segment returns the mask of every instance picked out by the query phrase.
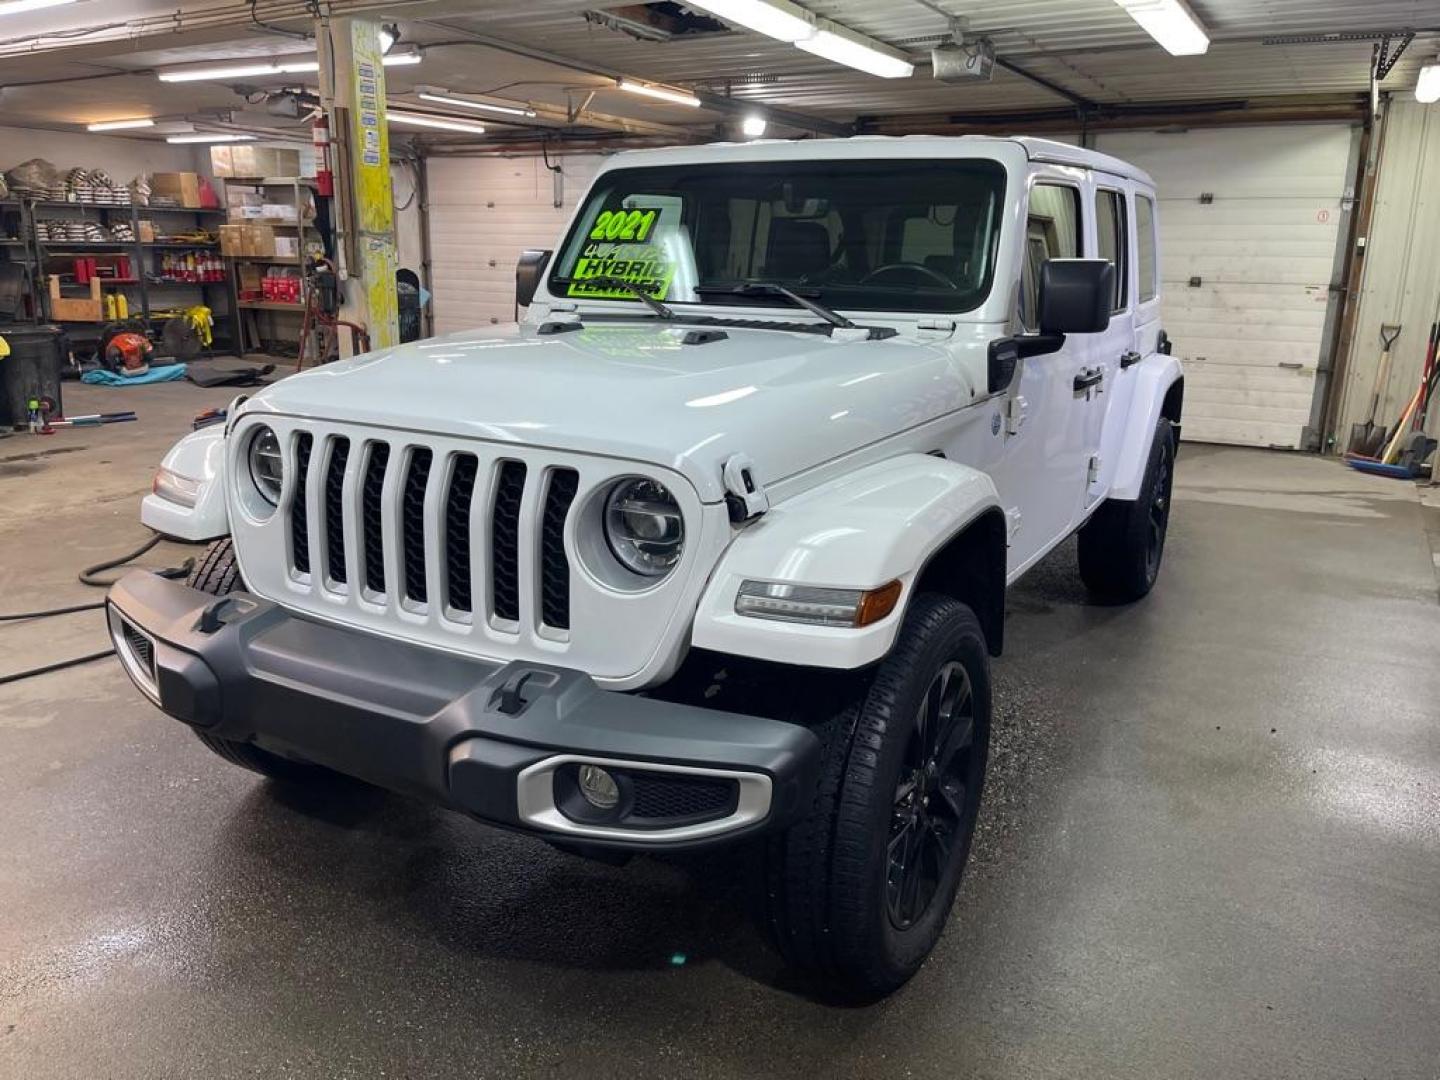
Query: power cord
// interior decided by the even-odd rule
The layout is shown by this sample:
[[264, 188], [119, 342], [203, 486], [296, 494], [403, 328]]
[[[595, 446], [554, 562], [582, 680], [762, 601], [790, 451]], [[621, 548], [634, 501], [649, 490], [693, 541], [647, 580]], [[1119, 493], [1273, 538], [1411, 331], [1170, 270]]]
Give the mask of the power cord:
[[[154, 548], [164, 538], [157, 533], [138, 548], [124, 555], [84, 568], [78, 575], [78, 580], [87, 586], [105, 588], [113, 584], [117, 578], [103, 579], [96, 577], [99, 573], [128, 564]], [[106, 658], [114, 654], [114, 647], [7, 675], [0, 676], [0, 686]], [[28, 612], [0, 614], [0, 622], [10, 622], [59, 616], [86, 611], [104, 609], [106, 601], [99, 602], [67, 606]], [[194, 558], [188, 558], [179, 566], [156, 571], [161, 576], [174, 579], [188, 577], [194, 565]]]

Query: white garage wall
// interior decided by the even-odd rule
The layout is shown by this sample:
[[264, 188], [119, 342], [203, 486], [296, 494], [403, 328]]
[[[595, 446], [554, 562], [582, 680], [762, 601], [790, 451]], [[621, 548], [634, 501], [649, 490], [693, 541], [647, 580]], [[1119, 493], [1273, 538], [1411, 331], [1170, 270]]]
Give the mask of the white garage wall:
[[0, 126], [0, 172], [33, 158], [42, 158], [63, 171], [78, 167], [104, 169], [116, 183], [128, 184], [139, 173], [181, 171], [195, 171], [201, 158], [208, 160], [208, 149], [184, 145], [174, 146], [160, 141], [133, 139], [89, 133], [16, 128]]
[[1301, 448], [1316, 392], [1316, 375], [1326, 343], [1326, 331], [1341, 223], [1348, 204], [1351, 155], [1357, 132], [1348, 124], [1323, 124], [1200, 130], [1174, 133], [1132, 132], [1100, 134], [1096, 147], [1146, 169], [1156, 181], [1160, 202], [1164, 325], [1186, 370], [1183, 435], [1195, 441]]
[[[1440, 315], [1440, 163], [1440, 108], [1420, 104], [1409, 98], [1389, 104], [1373, 214], [1365, 247], [1359, 309], [1356, 317], [1336, 433], [1336, 448], [1343, 451], [1348, 444], [1351, 424], [1364, 422], [1369, 411], [1381, 348], [1379, 329], [1382, 323], [1402, 326], [1392, 354], [1390, 375], [1382, 389], [1375, 422], [1391, 429], [1418, 386], [1431, 323]], [[1440, 406], [1427, 417], [1430, 433], [1440, 432]]]
[[437, 334], [513, 320], [514, 272], [519, 253], [526, 248], [553, 248], [603, 158], [599, 155], [568, 155], [550, 159], [562, 169], [561, 208], [554, 208], [554, 179], [541, 158], [433, 158], [428, 161], [429, 216], [435, 327]]

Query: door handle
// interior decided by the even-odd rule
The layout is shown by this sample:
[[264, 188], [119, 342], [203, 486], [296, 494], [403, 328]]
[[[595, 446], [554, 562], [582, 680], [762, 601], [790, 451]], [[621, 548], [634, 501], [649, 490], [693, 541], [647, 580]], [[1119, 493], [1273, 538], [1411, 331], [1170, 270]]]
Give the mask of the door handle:
[[1076, 393], [1085, 390], [1099, 383], [1103, 378], [1104, 374], [1103, 369], [1098, 367], [1086, 369], [1074, 377], [1073, 388]]
[[1132, 350], [1122, 353], [1119, 362], [1122, 370], [1131, 366], [1136, 363], [1140, 362], [1143, 358], [1140, 353]]

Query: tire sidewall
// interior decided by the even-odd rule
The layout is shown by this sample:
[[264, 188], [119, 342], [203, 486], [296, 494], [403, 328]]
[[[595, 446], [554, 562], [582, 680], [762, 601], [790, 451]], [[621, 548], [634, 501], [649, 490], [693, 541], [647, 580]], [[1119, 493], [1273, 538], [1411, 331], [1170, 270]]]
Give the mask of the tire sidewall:
[[[991, 688], [988, 655], [979, 622], [971, 611], [956, 601], [923, 596], [920, 601], [938, 600], [949, 608], [939, 632], [928, 634], [917, 650], [901, 659], [894, 652], [881, 671], [898, 660], [904, 667], [902, 691], [895, 696], [873, 776], [873, 793], [868, 824], [870, 884], [876, 917], [870, 920], [874, 942], [873, 956], [883, 957], [889, 980], [904, 980], [918, 967], [935, 945], [948, 917], [969, 855], [988, 756], [991, 709]], [[974, 703], [976, 749], [982, 756], [980, 779], [967, 805], [973, 806], [960, 847], [928, 910], [911, 927], [901, 930], [890, 921], [887, 903], [888, 844], [893, 808], [893, 795], [904, 761], [904, 757], [922, 701], [941, 665], [953, 660], [961, 663], [969, 676]]]

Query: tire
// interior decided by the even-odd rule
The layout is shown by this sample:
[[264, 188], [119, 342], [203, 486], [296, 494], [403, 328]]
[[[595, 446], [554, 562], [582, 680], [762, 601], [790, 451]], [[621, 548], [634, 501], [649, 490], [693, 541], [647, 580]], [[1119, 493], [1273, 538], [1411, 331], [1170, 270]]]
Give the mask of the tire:
[[[989, 659], [982, 628], [974, 613], [961, 602], [936, 594], [921, 594], [914, 599], [890, 654], [847, 703], [814, 727], [823, 742], [822, 771], [808, 815], [766, 845], [761, 919], [779, 951], [791, 965], [820, 977], [829, 991], [845, 998], [871, 1000], [897, 989], [919, 970], [942, 932], [956, 895], [973, 837], [988, 753], [991, 707]], [[954, 752], [947, 769], [918, 770], [929, 757], [923, 735], [947, 730], [939, 715], [947, 702], [951, 707], [952, 728]]]
[[1173, 425], [1164, 417], [1157, 423], [1139, 496], [1135, 501], [1106, 501], [1079, 531], [1078, 556], [1080, 577], [1091, 592], [1104, 599], [1130, 603], [1147, 595], [1156, 583], [1163, 555], [1171, 503], [1175, 449]]
[[[220, 738], [195, 730], [194, 734], [211, 751], [232, 764], [278, 780], [297, 783], [335, 774], [316, 765], [281, 757], [251, 744]], [[187, 580], [190, 587], [218, 597], [244, 588], [231, 539], [226, 537], [211, 543], [201, 560], [193, 568]]]
[[237, 563], [231, 538], [225, 537], [211, 543], [200, 561], [192, 568], [186, 583], [193, 588], [219, 597], [244, 588]]

